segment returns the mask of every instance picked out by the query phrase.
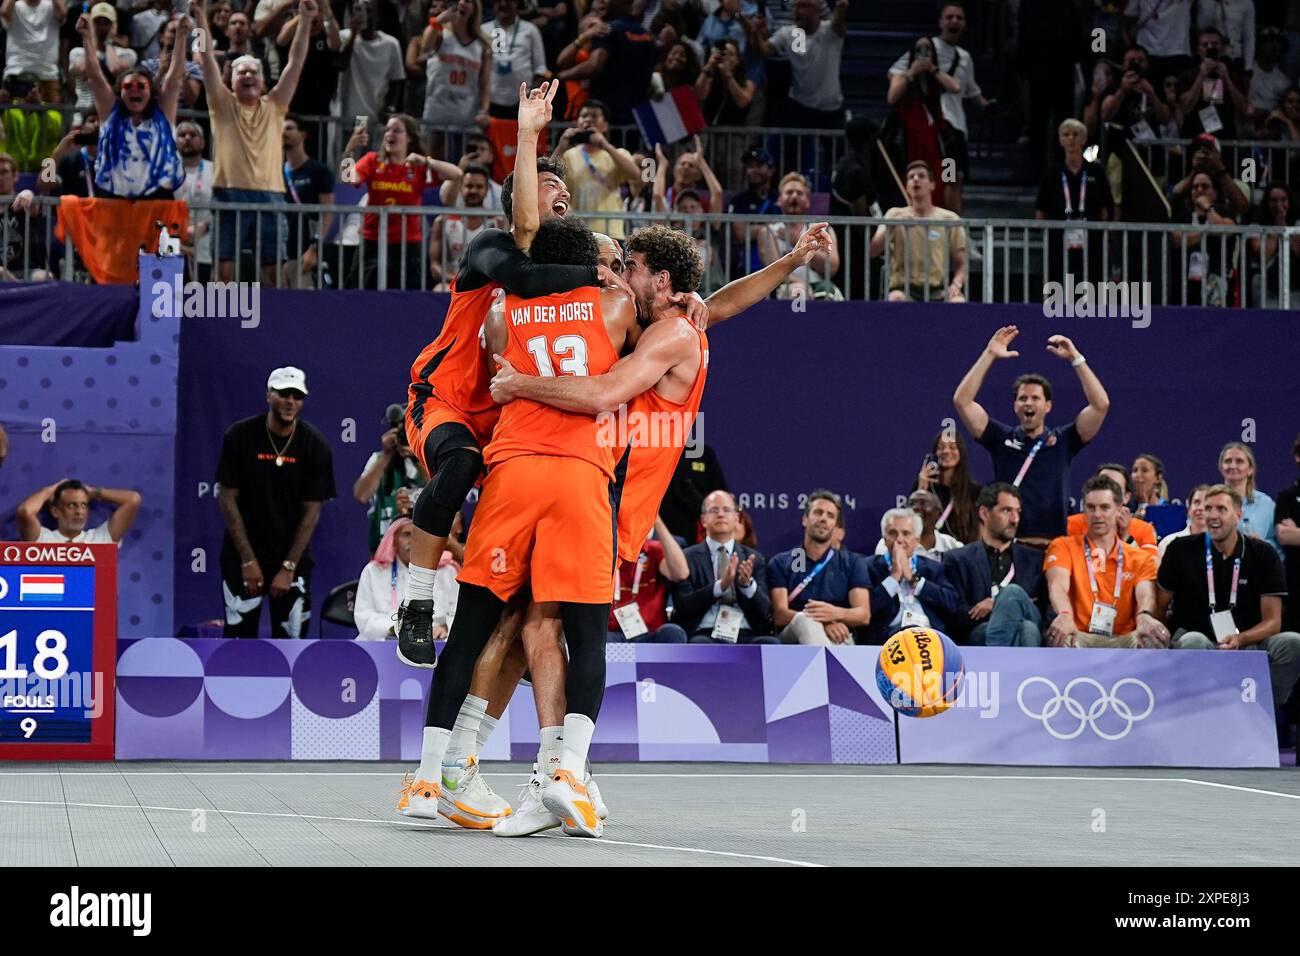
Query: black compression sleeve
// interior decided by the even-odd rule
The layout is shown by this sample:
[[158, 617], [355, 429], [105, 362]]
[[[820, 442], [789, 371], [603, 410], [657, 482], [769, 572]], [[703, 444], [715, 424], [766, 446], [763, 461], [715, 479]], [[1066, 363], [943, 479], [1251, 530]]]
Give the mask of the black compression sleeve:
[[508, 232], [490, 228], [477, 236], [467, 249], [457, 281], [457, 289], [470, 290], [495, 281], [510, 293], [526, 299], [564, 292], [584, 286], [598, 285], [595, 267], [586, 266], [548, 265], [536, 264], [515, 245]]

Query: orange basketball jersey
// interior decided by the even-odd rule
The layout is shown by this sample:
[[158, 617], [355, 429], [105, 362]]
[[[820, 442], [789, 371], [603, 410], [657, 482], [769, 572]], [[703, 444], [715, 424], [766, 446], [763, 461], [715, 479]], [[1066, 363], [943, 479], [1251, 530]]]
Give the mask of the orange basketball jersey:
[[[593, 376], [605, 373], [619, 359], [606, 330], [600, 304], [600, 290], [595, 287], [583, 287], [567, 293], [528, 299], [507, 295], [504, 300], [504, 315], [509, 337], [503, 356], [521, 373], [550, 377], [558, 375]], [[618, 450], [605, 436], [596, 416], [572, 413], [537, 402], [519, 399], [504, 406], [491, 442], [484, 451], [485, 463], [489, 468], [511, 458], [526, 455], [569, 457], [595, 464], [612, 482]]]
[[701, 355], [698, 373], [686, 400], [680, 404], [665, 399], [652, 388], [633, 399], [628, 406], [628, 446], [625, 475], [618, 510], [618, 538], [619, 558], [636, 562], [641, 548], [654, 524], [665, 492], [677, 465], [698, 412], [707, 375], [709, 352], [707, 335], [696, 328]]
[[488, 387], [490, 379], [480, 351], [480, 330], [500, 286], [494, 283], [466, 292], [458, 291], [453, 279], [451, 300], [440, 334], [420, 352], [411, 369], [409, 413], [418, 433], [422, 426], [420, 419], [431, 413], [425, 404], [431, 398], [457, 413], [472, 427], [481, 442], [488, 441], [500, 410], [492, 400]]

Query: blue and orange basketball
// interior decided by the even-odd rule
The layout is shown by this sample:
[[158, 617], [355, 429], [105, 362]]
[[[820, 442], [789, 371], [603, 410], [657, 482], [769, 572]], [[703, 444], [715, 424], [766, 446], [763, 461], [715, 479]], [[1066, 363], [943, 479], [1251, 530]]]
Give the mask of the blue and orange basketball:
[[877, 685], [883, 696], [896, 711], [906, 716], [929, 717], [943, 712], [956, 702], [964, 672], [964, 665], [959, 648], [951, 639], [937, 630], [921, 627], [913, 627], [894, 633], [882, 647], [876, 666]]

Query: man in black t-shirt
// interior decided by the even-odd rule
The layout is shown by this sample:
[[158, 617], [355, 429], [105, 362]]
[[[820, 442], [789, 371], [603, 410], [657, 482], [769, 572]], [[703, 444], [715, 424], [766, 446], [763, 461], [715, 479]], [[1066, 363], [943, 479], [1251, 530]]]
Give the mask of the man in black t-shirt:
[[[1282, 707], [1290, 697], [1300, 675], [1300, 634], [1281, 631], [1282, 604], [1287, 592], [1281, 565], [1273, 548], [1262, 539], [1238, 533], [1242, 504], [1240, 496], [1227, 485], [1210, 486], [1204, 497], [1206, 532], [1177, 539], [1168, 548], [1158, 570], [1157, 619], [1165, 618], [1173, 639], [1171, 646], [1182, 649], [1257, 649], [1267, 652], [1275, 707]], [[1206, 576], [1207, 552], [1213, 568], [1213, 593]]]
[[1223, 139], [1236, 139], [1243, 130], [1250, 110], [1247, 96], [1239, 80], [1230, 71], [1224, 52], [1224, 38], [1217, 29], [1211, 27], [1200, 31], [1197, 44], [1198, 66], [1179, 75], [1177, 86], [1179, 107], [1183, 115], [1182, 135], [1190, 139], [1204, 132]]
[[[1300, 631], [1300, 479], [1277, 494], [1275, 508], [1276, 536], [1285, 556], [1285, 568], [1288, 596], [1284, 610], [1283, 627], [1289, 631]], [[1292, 452], [1296, 464], [1300, 467], [1300, 434], [1293, 443]]]
[[225, 614], [225, 635], [231, 637], [257, 637], [263, 594], [269, 594], [272, 637], [298, 639], [306, 636], [310, 614], [310, 576], [313, 563], [308, 546], [320, 516], [322, 502], [336, 496], [330, 446], [319, 431], [301, 419], [302, 404], [307, 394], [304, 372], [294, 367], [275, 368], [268, 379], [267, 412], [235, 423], [225, 433], [217, 475], [221, 513], [226, 526], [220, 560]]
[[[283, 122], [282, 139], [285, 161], [285, 188], [289, 204], [334, 204], [335, 177], [333, 171], [325, 164], [309, 156], [305, 148], [307, 132], [301, 119], [289, 114]], [[287, 244], [288, 262], [297, 261], [297, 268], [288, 264], [290, 287], [314, 287], [318, 284], [313, 274], [322, 251], [322, 245], [331, 225], [332, 214], [326, 213], [318, 217], [314, 214], [291, 215]], [[333, 286], [328, 271], [331, 257], [327, 256], [322, 264], [321, 287]]]

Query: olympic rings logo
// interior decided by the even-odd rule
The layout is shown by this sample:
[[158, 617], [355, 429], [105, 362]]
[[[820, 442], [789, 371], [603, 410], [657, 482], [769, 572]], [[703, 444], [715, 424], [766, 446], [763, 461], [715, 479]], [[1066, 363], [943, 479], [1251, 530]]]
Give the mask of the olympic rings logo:
[[[1060, 740], [1070, 740], [1078, 738], [1088, 726], [1100, 738], [1113, 741], [1127, 737], [1135, 723], [1148, 717], [1155, 708], [1155, 696], [1149, 685], [1139, 679], [1130, 677], [1117, 680], [1108, 693], [1101, 683], [1090, 677], [1076, 677], [1060, 689], [1048, 678], [1037, 676], [1022, 681], [1017, 692], [1017, 701], [1023, 713], [1029, 718], [1041, 721], [1049, 734]], [[1052, 696], [1043, 706], [1041, 712], [1035, 714], [1025, 705], [1024, 694], [1027, 687], [1040, 682], [1050, 689]], [[1143, 691], [1149, 699], [1145, 709], [1138, 713], [1117, 694], [1124, 685], [1134, 685]], [[1126, 723], [1119, 733], [1110, 733], [1098, 727], [1097, 720], [1111, 710]], [[1071, 696], [1071, 692], [1079, 685], [1093, 686], [1100, 696], [1086, 708]], [[1065, 734], [1052, 725], [1052, 720], [1062, 709], [1079, 724], [1071, 731]]]

